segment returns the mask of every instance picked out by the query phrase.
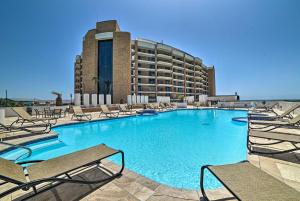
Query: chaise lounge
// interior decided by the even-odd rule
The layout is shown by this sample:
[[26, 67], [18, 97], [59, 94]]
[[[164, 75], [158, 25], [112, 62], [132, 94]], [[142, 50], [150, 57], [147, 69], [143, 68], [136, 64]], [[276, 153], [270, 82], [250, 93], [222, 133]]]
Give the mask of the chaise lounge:
[[299, 108], [300, 108], [300, 104], [296, 104], [294, 105], [288, 109], [282, 112], [282, 111], [275, 109], [273, 109], [273, 114], [274, 112], [275, 116], [271, 116], [267, 115], [266, 116], [262, 116], [259, 114], [251, 114], [250, 112], [249, 116], [250, 114], [250, 119], [256, 119], [269, 120], [273, 120], [287, 118], [292, 118], [294, 117], [290, 114], [294, 111]]
[[29, 113], [25, 111], [23, 107], [12, 107], [11, 109], [18, 115], [18, 119], [14, 122], [12, 123], [21, 123], [22, 126], [25, 123], [31, 123], [35, 124], [40, 123], [45, 124], [49, 124], [53, 125], [56, 124], [57, 120], [56, 118], [51, 118], [45, 117], [47, 118], [38, 118], [32, 117]]
[[207, 165], [201, 167], [201, 173], [200, 186], [203, 197], [205, 201], [209, 201], [209, 199], [205, 192], [204, 187], [204, 173], [206, 169], [213, 174], [224, 186], [237, 200], [242, 201], [300, 201], [300, 193], [286, 184], [282, 182], [268, 174], [264, 172], [247, 161], [244, 161], [239, 163], [235, 164], [213, 166]]
[[[11, 161], [1, 158], [0, 159], [0, 179], [4, 181], [0, 185], [8, 183], [18, 185], [0, 193], [0, 198], [22, 189], [26, 191], [32, 188], [35, 194], [37, 194], [49, 189], [50, 188], [43, 188], [38, 190], [37, 186], [41, 184], [51, 184], [57, 185], [62, 183], [93, 184], [107, 182], [121, 175], [124, 168], [124, 153], [120, 150], [116, 150], [105, 145], [101, 144], [93, 147], [55, 158], [44, 161], [39, 160], [33, 161], [27, 161], [17, 164]], [[122, 160], [122, 165], [118, 173], [113, 174], [106, 178], [99, 180], [92, 180], [88, 181], [79, 179], [72, 179], [73, 174], [76, 174], [76, 170], [82, 170], [82, 168], [89, 167], [100, 164], [101, 160], [117, 154], [121, 154]], [[33, 164], [22, 168], [21, 164]]]
[[[300, 149], [296, 144], [300, 143], [300, 135], [287, 133], [270, 132], [258, 131], [256, 131], [252, 130], [248, 132], [248, 140], [247, 147], [250, 153], [265, 154], [279, 154], [291, 152], [296, 151]], [[294, 147], [286, 150], [275, 151], [269, 152], [257, 151], [253, 149], [255, 145], [274, 145], [284, 143], [285, 142], [289, 142]], [[260, 143], [254, 142], [250, 140], [250, 137], [260, 138], [263, 139], [272, 140], [272, 142], [266, 143]]]
[[91, 114], [87, 114], [83, 112], [81, 107], [79, 106], [73, 106], [73, 111], [74, 113], [71, 118], [73, 120], [74, 117], [78, 120], [80, 121], [84, 119], [84, 118], [88, 120], [91, 120], [92, 118]]
[[165, 106], [169, 109], [174, 109], [174, 107], [171, 103], [167, 103], [166, 101]]
[[103, 113], [106, 117], [111, 118], [117, 117], [119, 116], [119, 112], [114, 112], [109, 110], [109, 109], [106, 105], [102, 105], [100, 106], [102, 111], [101, 112], [99, 116], [100, 118]]
[[130, 113], [128, 114], [132, 114], [132, 110], [128, 109], [125, 104], [120, 104], [119, 106], [119, 110], [121, 113], [122, 111], [124, 115]]
[[300, 125], [300, 115], [297, 115], [297, 116], [291, 119], [273, 120], [275, 121], [269, 120], [250, 120], [251, 125], [252, 124], [257, 124], [261, 126], [256, 128], [250, 126], [250, 124], [249, 123], [249, 128], [256, 130], [260, 129], [264, 129], [269, 128], [269, 129], [263, 131], [268, 131], [273, 130], [277, 128], [284, 127], [295, 127], [299, 125]]
[[266, 105], [260, 108], [262, 109], [258, 110], [258, 108], [256, 108], [252, 109], [249, 113], [250, 114], [258, 113], [271, 112], [273, 113], [275, 108], [280, 105], [279, 104], [278, 102], [268, 105]]
[[0, 133], [8, 133], [14, 131], [25, 131], [31, 133], [46, 133], [50, 132], [51, 128], [51, 124], [44, 124], [38, 125], [40, 124], [34, 125], [36, 124], [28, 125], [16, 125], [12, 124], [8, 125], [6, 124], [0, 123]]

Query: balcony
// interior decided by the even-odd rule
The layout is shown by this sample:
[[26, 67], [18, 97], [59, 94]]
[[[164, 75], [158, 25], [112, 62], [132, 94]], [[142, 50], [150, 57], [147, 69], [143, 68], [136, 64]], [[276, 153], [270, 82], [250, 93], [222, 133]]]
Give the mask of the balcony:
[[174, 63], [175, 62], [176, 62], [180, 64], [185, 63], [181, 60], [175, 59], [174, 58], [172, 59]]
[[173, 81], [182, 82], [184, 82], [184, 77], [173, 77]]
[[172, 87], [177, 88], [184, 88], [184, 86], [173, 85], [175, 86]]
[[141, 71], [155, 71], [155, 68], [148, 68], [142, 67], [138, 67], [138, 70]]
[[201, 76], [203, 74], [201, 72], [197, 71], [195, 71], [195, 76]]
[[155, 92], [156, 88], [155, 86], [138, 86], [138, 91], [149, 92], [153, 92], [151, 93]]
[[138, 61], [139, 63], [150, 64], [155, 64], [155, 61], [143, 60], [139, 59]]
[[160, 53], [158, 54], [157, 55], [158, 58], [163, 58], [171, 61], [172, 60], [172, 56]]
[[159, 65], [166, 66], [172, 66], [172, 63], [167, 62], [163, 61], [157, 61], [158, 66]]
[[186, 73], [186, 77], [188, 77], [193, 78], [194, 76], [195, 75], [187, 74]]
[[157, 86], [161, 86], [170, 87], [174, 86], [172, 84], [162, 83], [158, 83]]
[[189, 68], [185, 68], [186, 71], [190, 72], [194, 72], [194, 70]]
[[173, 71], [173, 74], [176, 75], [184, 75], [184, 72], [179, 72]]
[[184, 67], [175, 65], [173, 65], [174, 70], [175, 69], [184, 70]]
[[155, 86], [155, 83], [143, 82], [139, 83], [138, 82], [138, 86]]
[[189, 66], [193, 66], [195, 65], [185, 62], [185, 65]]
[[164, 94], [172, 94], [174, 92], [168, 91], [158, 90], [157, 93], [161, 94], [159, 95]]
[[157, 75], [157, 79], [164, 80], [172, 80], [172, 76], [168, 75]]
[[151, 79], [155, 78], [155, 73], [147, 73], [139, 71], [138, 76], [138, 78], [153, 78]]
[[155, 55], [156, 54], [152, 53], [138, 52], [138, 55], [142, 56], [151, 57], [155, 57]]
[[157, 71], [159, 72], [163, 72], [172, 73], [172, 72], [171, 68], [159, 66], [157, 66]]

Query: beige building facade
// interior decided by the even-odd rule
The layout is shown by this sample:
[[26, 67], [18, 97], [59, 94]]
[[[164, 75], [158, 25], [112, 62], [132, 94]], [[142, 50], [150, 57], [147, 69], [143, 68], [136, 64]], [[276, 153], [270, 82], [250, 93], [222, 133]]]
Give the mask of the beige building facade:
[[213, 66], [209, 67], [204, 64], [201, 59], [171, 46], [149, 40], [142, 39], [132, 40], [129, 32], [122, 32], [116, 20], [97, 22], [96, 28], [88, 31], [84, 37], [83, 42], [83, 49], [81, 55], [76, 56], [74, 67], [74, 92], [82, 94], [112, 94], [112, 103], [119, 103], [126, 102], [128, 95], [145, 95], [149, 97], [149, 101], [154, 102], [158, 96], [169, 96], [173, 101], [178, 100], [180, 96], [194, 96], [196, 100], [198, 95], [206, 94], [210, 96], [214, 96], [216, 92], [215, 87], [215, 70]]

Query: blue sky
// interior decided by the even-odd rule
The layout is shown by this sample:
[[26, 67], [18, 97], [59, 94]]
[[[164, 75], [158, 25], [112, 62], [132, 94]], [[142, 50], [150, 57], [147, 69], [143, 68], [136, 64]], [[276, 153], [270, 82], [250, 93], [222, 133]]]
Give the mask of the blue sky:
[[0, 97], [4, 96], [4, 90], [8, 90], [9, 97], [40, 98], [55, 98], [49, 93], [53, 90], [62, 92], [65, 99], [73, 92], [73, 66], [75, 55], [80, 54], [82, 46], [82, 38], [88, 29], [94, 28], [96, 21], [117, 19], [122, 30], [131, 32], [133, 38], [145, 38], [163, 42], [176, 47], [203, 59], [205, 64], [214, 64], [216, 69], [217, 94], [232, 94], [237, 91], [243, 99], [300, 98], [300, 1], [296, 0], [156, 0], [105, 0], [75, 0], [69, 1], [53, 0], [49, 1], [31, 0], [26, 1], [8, 0], [2, 0], [0, 9]]

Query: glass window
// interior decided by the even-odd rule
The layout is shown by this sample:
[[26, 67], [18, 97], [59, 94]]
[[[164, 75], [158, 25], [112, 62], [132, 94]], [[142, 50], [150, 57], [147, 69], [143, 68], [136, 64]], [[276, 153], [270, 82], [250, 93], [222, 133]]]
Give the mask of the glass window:
[[113, 50], [113, 41], [111, 40], [106, 40], [104, 41], [98, 41], [98, 66], [99, 80], [98, 84], [99, 94], [111, 94], [113, 100], [113, 78], [112, 74]]

